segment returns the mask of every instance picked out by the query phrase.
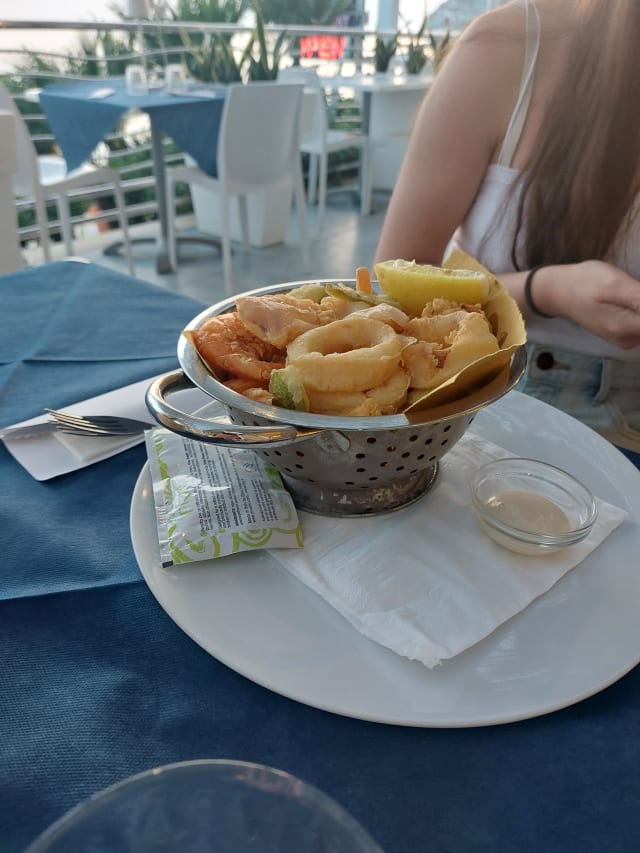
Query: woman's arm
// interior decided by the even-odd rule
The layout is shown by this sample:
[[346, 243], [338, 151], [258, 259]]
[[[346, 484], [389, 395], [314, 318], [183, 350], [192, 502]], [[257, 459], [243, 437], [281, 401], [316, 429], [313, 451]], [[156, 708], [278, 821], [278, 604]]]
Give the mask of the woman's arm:
[[[545, 314], [571, 319], [591, 332], [621, 348], [628, 349], [640, 345], [640, 282], [620, 269], [602, 261], [590, 260], [581, 263], [543, 267], [536, 272], [532, 284], [532, 298], [537, 308]], [[509, 273], [499, 276], [500, 281], [509, 291], [519, 304], [526, 320], [530, 315], [524, 299], [523, 289], [526, 273]]]
[[418, 111], [406, 154], [389, 205], [375, 257], [376, 261], [399, 258], [425, 263], [440, 264], [450, 238], [466, 216], [485, 174], [503, 138], [518, 92], [523, 61], [524, 43], [523, 11], [516, 7], [504, 7], [475, 20], [458, 41], [436, 77], [429, 93]]

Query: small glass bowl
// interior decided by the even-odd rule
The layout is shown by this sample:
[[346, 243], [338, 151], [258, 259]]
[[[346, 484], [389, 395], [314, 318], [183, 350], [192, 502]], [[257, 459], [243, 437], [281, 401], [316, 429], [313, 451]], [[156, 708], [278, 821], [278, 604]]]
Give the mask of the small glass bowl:
[[86, 853], [90, 851], [115, 851], [119, 853], [139, 853], [223, 851], [238, 853], [279, 853], [283, 851], [340, 851], [344, 853], [382, 853], [381, 848], [348, 811], [323, 792], [289, 773], [268, 766], [218, 758], [187, 761], [150, 769], [119, 782], [93, 795], [61, 817], [31, 843], [24, 853]]
[[556, 467], [536, 460], [524, 458], [505, 458], [482, 465], [475, 474], [470, 485], [472, 506], [486, 533], [499, 544], [520, 554], [538, 556], [552, 553], [581, 541], [590, 533], [597, 516], [597, 508], [593, 495], [583, 484], [566, 472]]

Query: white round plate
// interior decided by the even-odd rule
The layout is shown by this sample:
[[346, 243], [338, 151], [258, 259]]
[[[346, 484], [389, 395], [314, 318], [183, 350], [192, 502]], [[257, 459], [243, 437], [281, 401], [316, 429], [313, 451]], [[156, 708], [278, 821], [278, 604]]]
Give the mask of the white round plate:
[[[303, 585], [264, 552], [243, 554], [173, 569], [161, 569], [148, 465], [143, 468], [134, 491], [131, 508], [131, 534], [135, 555], [148, 586], [165, 611], [188, 636], [227, 666], [257, 683], [291, 699], [338, 714], [382, 723], [429, 727], [463, 727], [505, 723], [544, 714], [578, 702], [618, 680], [640, 660], [640, 573], [637, 566], [640, 549], [640, 472], [606, 440], [562, 412], [514, 390], [479, 413], [470, 430], [516, 454], [532, 457], [560, 466], [584, 482], [597, 496], [628, 510], [630, 517], [601, 546], [550, 590], [476, 646], [432, 670], [401, 657], [362, 636], [327, 603]], [[478, 555], [478, 570], [482, 571], [482, 555]]]

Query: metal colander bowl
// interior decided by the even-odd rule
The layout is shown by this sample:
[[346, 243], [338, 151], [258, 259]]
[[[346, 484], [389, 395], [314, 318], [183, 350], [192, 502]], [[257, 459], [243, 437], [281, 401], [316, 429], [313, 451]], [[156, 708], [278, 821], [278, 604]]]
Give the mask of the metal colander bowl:
[[[515, 385], [523, 372], [526, 360], [524, 346], [516, 351], [507, 370], [461, 400], [459, 409], [450, 405], [427, 411], [378, 417], [340, 417], [293, 411], [253, 401], [229, 389], [212, 374], [187, 338], [181, 335], [178, 346], [178, 357], [182, 370], [156, 380], [147, 391], [147, 405], [158, 422], [173, 431], [193, 439], [230, 446], [248, 445], [278, 469], [298, 508], [325, 515], [342, 516], [376, 515], [399, 509], [419, 499], [436, 481], [439, 461], [463, 435], [479, 410], [497, 400]], [[173, 407], [165, 399], [169, 392], [194, 385], [225, 405], [229, 421], [224, 423], [192, 416]], [[230, 297], [205, 310], [191, 321], [187, 329], [197, 329], [213, 316], [233, 310], [236, 301]], [[306, 282], [293, 282], [250, 291], [250, 296], [287, 291]]]

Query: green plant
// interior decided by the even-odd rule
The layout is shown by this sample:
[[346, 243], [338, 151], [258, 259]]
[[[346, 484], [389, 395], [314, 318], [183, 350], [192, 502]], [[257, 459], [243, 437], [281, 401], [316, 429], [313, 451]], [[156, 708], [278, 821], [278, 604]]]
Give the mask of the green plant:
[[238, 62], [230, 45], [225, 37], [217, 33], [207, 33], [201, 43], [195, 43], [187, 32], [181, 31], [183, 43], [187, 49], [184, 55], [184, 62], [189, 71], [194, 78], [202, 81], [223, 84], [242, 82], [242, 68], [247, 58], [246, 48]]
[[[236, 24], [250, 6], [249, 0], [179, 0], [167, 6], [166, 13], [168, 20], [175, 22], [191, 22]], [[194, 31], [189, 34], [189, 45], [186, 51], [179, 50], [185, 45], [184, 29], [168, 30], [159, 29], [157, 37], [153, 32], [146, 31], [144, 37], [145, 47], [152, 49], [159, 48], [166, 54], [168, 61], [175, 62], [181, 61], [187, 64], [187, 58], [193, 49], [203, 47], [204, 50], [210, 49], [210, 45], [202, 47], [208, 34]], [[220, 37], [229, 43], [231, 35], [225, 33]]]
[[[272, 51], [269, 51], [267, 44], [264, 20], [259, 2], [255, 2], [254, 8], [256, 15], [256, 27], [247, 49], [248, 63], [248, 76], [251, 81], [270, 80], [277, 80], [280, 60], [288, 45], [286, 30], [281, 31], [277, 38]], [[255, 43], [258, 47], [258, 57], [254, 56], [252, 50]]]
[[434, 71], [437, 72], [441, 66], [451, 46], [451, 35], [450, 30], [448, 27], [446, 33], [438, 40], [436, 36], [433, 33], [429, 32], [428, 36], [431, 48]]
[[81, 53], [70, 59], [70, 63], [76, 63], [77, 73], [87, 76], [124, 76], [126, 67], [131, 58], [131, 54], [135, 52], [135, 34], [130, 32], [120, 36], [116, 36], [110, 31], [96, 33], [95, 37], [87, 36], [81, 37], [80, 42]]
[[259, 3], [254, 0], [254, 8], [256, 20], [255, 28], [238, 59], [227, 36], [219, 33], [206, 33], [201, 41], [196, 42], [188, 32], [181, 30], [181, 38], [186, 49], [184, 60], [187, 67], [195, 78], [204, 81], [223, 84], [244, 81], [277, 80], [280, 61], [288, 46], [286, 31], [281, 31], [271, 50], [268, 45], [264, 20]]
[[410, 35], [405, 58], [405, 62], [407, 73], [412, 74], [419, 74], [422, 70], [428, 60], [424, 39], [428, 19], [426, 14], [417, 33]]
[[386, 40], [377, 33], [376, 37], [374, 59], [376, 72], [384, 73], [388, 70], [390, 61], [397, 51], [399, 34], [396, 33], [392, 38]]
[[230, 24], [237, 23], [240, 18], [250, 6], [249, 0], [178, 0], [169, 11], [172, 18], [177, 21], [195, 21]]

